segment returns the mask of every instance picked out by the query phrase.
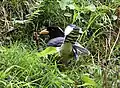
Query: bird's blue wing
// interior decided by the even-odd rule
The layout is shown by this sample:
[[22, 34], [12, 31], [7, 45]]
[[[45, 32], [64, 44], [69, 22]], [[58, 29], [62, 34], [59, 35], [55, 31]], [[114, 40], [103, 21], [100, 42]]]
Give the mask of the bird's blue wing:
[[58, 38], [54, 38], [50, 40], [47, 44], [48, 46], [59, 47], [63, 44], [64, 40], [64, 37], [56, 37]]
[[76, 48], [73, 47], [73, 51], [74, 59], [77, 60], [79, 56]]
[[85, 48], [77, 42], [73, 45], [73, 50], [74, 48], [76, 52], [81, 55], [89, 55], [90, 53], [90, 51], [89, 50]]

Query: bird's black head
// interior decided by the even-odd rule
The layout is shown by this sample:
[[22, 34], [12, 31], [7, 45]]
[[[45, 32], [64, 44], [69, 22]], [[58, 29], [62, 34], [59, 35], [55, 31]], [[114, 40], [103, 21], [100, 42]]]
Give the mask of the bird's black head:
[[40, 34], [47, 34], [51, 37], [49, 38], [52, 39], [58, 37], [64, 37], [64, 33], [62, 29], [60, 27], [56, 26], [50, 26], [48, 27], [47, 28], [47, 29], [41, 31]]

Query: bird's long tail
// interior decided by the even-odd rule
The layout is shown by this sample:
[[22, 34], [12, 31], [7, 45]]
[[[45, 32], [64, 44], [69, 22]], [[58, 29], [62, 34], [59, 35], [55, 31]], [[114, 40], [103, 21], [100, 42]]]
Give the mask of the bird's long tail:
[[65, 38], [64, 43], [67, 42], [74, 44], [76, 42], [80, 35], [79, 32], [79, 30], [73, 30], [70, 34], [66, 35]]

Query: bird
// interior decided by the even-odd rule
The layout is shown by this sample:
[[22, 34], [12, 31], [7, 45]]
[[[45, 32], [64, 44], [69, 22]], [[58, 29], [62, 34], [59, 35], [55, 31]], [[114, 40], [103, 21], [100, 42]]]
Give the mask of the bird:
[[47, 44], [49, 46], [56, 47], [56, 49], [58, 52], [60, 56], [61, 57], [59, 61], [64, 64], [65, 64], [66, 66], [73, 57], [76, 61], [78, 59], [79, 55], [88, 55], [90, 54], [89, 50], [85, 48], [77, 42], [77, 40], [82, 33], [82, 29], [79, 27], [73, 24], [69, 24], [65, 29], [64, 31], [58, 26], [51, 26], [47, 27], [47, 29], [41, 31], [40, 34], [47, 34], [51, 37], [50, 38]]
[[63, 29], [62, 29], [58, 26], [48, 26], [46, 30], [46, 27], [44, 30], [40, 31], [40, 33], [38, 34], [43, 35], [49, 35], [49, 37], [50, 37], [48, 42], [47, 45], [47, 46], [60, 47], [63, 42], [64, 38], [64, 33]]
[[46, 30], [46, 27], [44, 30], [40, 31], [39, 35], [40, 34], [44, 34], [42, 35], [47, 34], [50, 36], [50, 40], [51, 39], [59, 37], [64, 37], [64, 33], [63, 29], [62, 29], [58, 26], [48, 26]]
[[78, 53], [83, 53], [87, 54], [85, 53], [90, 54], [90, 52], [85, 48], [77, 42], [78, 39], [82, 33], [83, 33], [81, 28], [73, 24], [71, 24], [69, 25], [65, 28], [64, 35], [65, 33], [64, 40], [64, 41], [62, 45], [61, 44], [60, 55], [62, 57], [61, 61], [65, 64], [69, 64], [67, 63], [71, 60], [69, 59], [72, 59], [73, 55], [75, 59], [78, 59]]

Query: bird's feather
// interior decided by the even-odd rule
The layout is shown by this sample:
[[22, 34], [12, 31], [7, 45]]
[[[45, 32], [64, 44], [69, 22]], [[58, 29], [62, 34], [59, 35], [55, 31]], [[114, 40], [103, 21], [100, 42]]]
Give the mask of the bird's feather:
[[58, 38], [54, 38], [50, 40], [49, 41], [47, 44], [48, 46], [59, 47], [63, 44], [64, 38], [65, 37], [56, 37]]
[[73, 49], [75, 49], [76, 50], [78, 54], [83, 55], [90, 55], [90, 51], [89, 50], [85, 48], [77, 42], [75, 42], [74, 46], [73, 44]]

